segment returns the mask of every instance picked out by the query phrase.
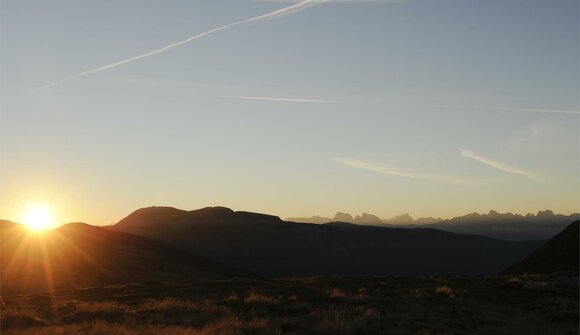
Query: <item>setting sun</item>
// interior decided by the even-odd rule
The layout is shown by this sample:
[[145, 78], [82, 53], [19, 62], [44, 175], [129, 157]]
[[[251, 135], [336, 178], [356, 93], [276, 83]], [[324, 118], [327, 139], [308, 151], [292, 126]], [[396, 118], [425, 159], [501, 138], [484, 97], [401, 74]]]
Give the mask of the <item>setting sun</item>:
[[40, 205], [36, 206], [33, 206], [27, 209], [24, 215], [23, 219], [23, 223], [30, 229], [34, 231], [46, 230], [53, 227], [54, 223], [54, 217], [51, 209], [45, 206]]

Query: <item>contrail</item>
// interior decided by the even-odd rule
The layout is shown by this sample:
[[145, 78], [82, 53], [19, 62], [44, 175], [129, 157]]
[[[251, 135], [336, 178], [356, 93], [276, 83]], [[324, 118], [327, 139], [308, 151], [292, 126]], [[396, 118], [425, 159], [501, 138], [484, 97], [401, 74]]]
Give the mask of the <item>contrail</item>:
[[365, 161], [354, 158], [344, 157], [336, 157], [331, 159], [349, 167], [366, 170], [378, 173], [400, 177], [412, 178], [454, 185], [470, 187], [482, 187], [491, 184], [490, 181], [478, 179], [474, 179], [451, 175], [444, 174], [422, 173], [403, 170], [389, 165], [379, 164], [372, 162]]
[[465, 157], [473, 159], [480, 162], [484, 164], [495, 168], [499, 170], [507, 172], [521, 175], [533, 180], [538, 181], [542, 181], [542, 178], [539, 173], [518, 167], [512, 165], [507, 163], [498, 161], [487, 157], [482, 156], [469, 149], [459, 149], [461, 155]]
[[234, 22], [193, 36], [181, 41], [173, 43], [155, 50], [112, 63], [93, 69], [81, 72], [69, 77], [43, 87], [39, 90], [50, 88], [72, 80], [77, 78], [93, 74], [120, 66], [134, 61], [152, 56], [161, 53], [211, 34], [243, 24], [264, 20], [277, 17], [291, 14], [328, 1], [329, 0], [305, 0], [300, 2], [271, 12], [266, 14]]
[[327, 100], [315, 99], [290, 98], [278, 97], [267, 97], [247, 96], [221, 96], [222, 98], [233, 99], [254, 100], [267, 101], [290, 102], [314, 103], [328, 103], [331, 102]]
[[548, 113], [569, 114], [576, 114], [576, 115], [580, 114], [580, 111], [570, 110], [562, 110], [542, 109], [522, 108], [496, 108], [499, 110], [509, 111], [524, 112]]

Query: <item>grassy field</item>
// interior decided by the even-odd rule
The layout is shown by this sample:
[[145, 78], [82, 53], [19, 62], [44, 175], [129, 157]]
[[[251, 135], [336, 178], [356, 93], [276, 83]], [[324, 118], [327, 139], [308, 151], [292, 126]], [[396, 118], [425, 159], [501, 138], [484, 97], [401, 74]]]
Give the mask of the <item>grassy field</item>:
[[30, 294], [4, 297], [6, 307], [2, 312], [1, 334], [39, 335], [52, 334], [130, 335], [137, 334], [174, 335], [197, 334], [202, 335], [261, 334], [455, 334], [579, 334], [578, 278], [550, 276], [511, 276], [486, 278], [438, 277], [408, 278], [404, 277], [369, 278], [310, 278], [279, 280], [202, 280], [163, 283], [155, 282]]

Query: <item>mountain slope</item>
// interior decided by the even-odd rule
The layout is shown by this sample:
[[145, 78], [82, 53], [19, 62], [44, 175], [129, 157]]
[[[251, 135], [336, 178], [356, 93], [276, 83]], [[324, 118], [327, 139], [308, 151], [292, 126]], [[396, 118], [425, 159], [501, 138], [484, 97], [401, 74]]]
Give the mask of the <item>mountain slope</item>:
[[509, 274], [535, 273], [570, 272], [579, 273], [579, 221], [575, 221], [558, 234], [548, 241], [542, 247], [532, 254], [505, 270], [504, 273]]
[[403, 214], [390, 219], [382, 220], [374, 215], [364, 214], [353, 219], [350, 215], [338, 212], [334, 219], [317, 216], [309, 218], [287, 218], [288, 221], [311, 223], [317, 223], [342, 222], [376, 226], [407, 228], [432, 228], [460, 234], [468, 234], [484, 236], [499, 239], [516, 241], [537, 240], [548, 240], [562, 230], [571, 222], [580, 218], [580, 214], [576, 213], [570, 215], [554, 214], [551, 210], [540, 211], [536, 214], [523, 215], [508, 213], [499, 213], [493, 210], [486, 214], [473, 213], [446, 220], [430, 217], [414, 219], [408, 214]]
[[173, 208], [152, 207], [138, 210], [116, 224], [112, 229], [154, 238], [173, 243], [183, 249], [218, 261], [236, 268], [242, 268], [267, 276], [347, 275], [426, 274], [487, 274], [496, 273], [510, 264], [534, 251], [542, 243], [538, 242], [507, 242], [476, 236], [466, 236], [430, 229], [404, 229], [364, 226], [342, 223], [320, 225], [286, 222], [275, 216], [244, 212], [237, 212], [221, 207], [213, 207], [192, 211], [181, 211]]
[[51, 287], [62, 288], [85, 287], [153, 280], [173, 280], [197, 277], [218, 277], [242, 275], [242, 273], [205, 258], [195, 256], [168, 246], [164, 243], [126, 233], [117, 232], [81, 223], [72, 223], [51, 231], [40, 233], [33, 233], [23, 226], [9, 221], [0, 221], [0, 235], [2, 243], [0, 245], [2, 275], [1, 288], [3, 294], [8, 294], [25, 291], [45, 290]]
[[550, 211], [541, 211], [536, 214], [519, 215], [508, 213], [499, 213], [495, 211], [491, 211], [487, 214], [482, 214], [474, 213], [435, 223], [423, 226], [463, 234], [473, 234], [501, 239], [518, 241], [529, 240], [545, 240], [549, 239], [560, 232], [571, 222], [578, 220], [580, 214], [563, 215], [554, 213]]

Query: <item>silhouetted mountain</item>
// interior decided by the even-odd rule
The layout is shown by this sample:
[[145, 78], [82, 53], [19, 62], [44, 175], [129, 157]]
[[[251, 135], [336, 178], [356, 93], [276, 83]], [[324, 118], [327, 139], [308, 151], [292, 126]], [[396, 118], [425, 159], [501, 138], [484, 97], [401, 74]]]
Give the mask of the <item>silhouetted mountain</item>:
[[430, 224], [442, 221], [442, 219], [437, 217], [423, 217], [425, 218], [420, 218], [415, 221], [415, 223], [419, 225], [426, 224]]
[[157, 280], [174, 280], [198, 277], [219, 277], [243, 275], [243, 272], [237, 271], [213, 261], [178, 250], [161, 242], [126, 233], [113, 231], [81, 223], [72, 223], [51, 231], [36, 233], [31, 232], [24, 226], [8, 221], [0, 221], [1, 290], [4, 295], [25, 291], [45, 290], [51, 287], [60, 288], [88, 287], [110, 284]]
[[422, 218], [415, 220], [408, 214], [403, 214], [390, 219], [382, 219], [370, 214], [364, 214], [353, 219], [349, 214], [338, 212], [334, 219], [317, 216], [309, 218], [288, 218], [287, 221], [310, 223], [347, 222], [375, 226], [381, 226], [405, 228], [432, 228], [460, 234], [471, 234], [506, 240], [520, 241], [531, 240], [548, 240], [563, 229], [571, 222], [580, 218], [580, 214], [576, 213], [570, 215], [554, 214], [551, 210], [539, 211], [536, 215], [532, 214], [523, 215], [508, 213], [503, 214], [493, 210], [486, 214], [473, 213], [446, 220], [430, 217]]
[[556, 215], [552, 212], [548, 210], [546, 211], [540, 211], [537, 215], [529, 214], [525, 216], [509, 213], [502, 214], [495, 211], [491, 211], [487, 214], [482, 214], [474, 213], [435, 223], [421, 226], [424, 227], [433, 228], [463, 234], [472, 234], [507, 240], [521, 241], [528, 240], [546, 240], [552, 237], [562, 230], [571, 222], [578, 220], [580, 214], [564, 215]]
[[306, 218], [296, 217], [292, 217], [285, 219], [288, 221], [304, 223], [315, 223], [317, 224], [333, 222], [340, 222], [353, 223], [365, 225], [382, 226], [382, 223], [394, 225], [406, 225], [418, 223], [421, 224], [428, 224], [437, 222], [443, 220], [439, 218], [428, 217], [419, 219], [415, 221], [409, 214], [404, 214], [388, 219], [382, 219], [372, 214], [363, 213], [362, 215], [358, 215], [354, 218], [348, 213], [339, 212], [332, 218], [316, 216]]
[[388, 220], [383, 220], [384, 223], [393, 224], [411, 224], [415, 223], [415, 220], [407, 213], [400, 215], [392, 218]]
[[[318, 224], [322, 224], [331, 222], [335, 221], [334, 219], [326, 217], [318, 216], [314, 216], [306, 218], [296, 217], [292, 217], [286, 218], [286, 221], [304, 223]], [[353, 221], [351, 216], [351, 221], [340, 220], [338, 221], [345, 222], [349, 222]]]
[[112, 229], [163, 240], [190, 252], [210, 258], [232, 267], [244, 269], [267, 276], [343, 275], [430, 274], [487, 274], [496, 273], [507, 266], [529, 254], [540, 246], [541, 242], [510, 242], [475, 236], [466, 236], [430, 229], [404, 229], [364, 226], [345, 223], [334, 223], [322, 225], [286, 222], [275, 216], [244, 212], [236, 212], [219, 206], [190, 211], [185, 211], [163, 207], [152, 207], [138, 210], [119, 222]]
[[504, 273], [509, 274], [538, 273], [571, 272], [578, 274], [580, 258], [579, 257], [579, 221], [575, 221], [558, 234], [548, 241], [539, 249], [519, 262], [505, 270]]
[[354, 220], [354, 223], [359, 224], [374, 224], [382, 222], [380, 218], [376, 216], [371, 214], [363, 213], [362, 216], [357, 215]]

